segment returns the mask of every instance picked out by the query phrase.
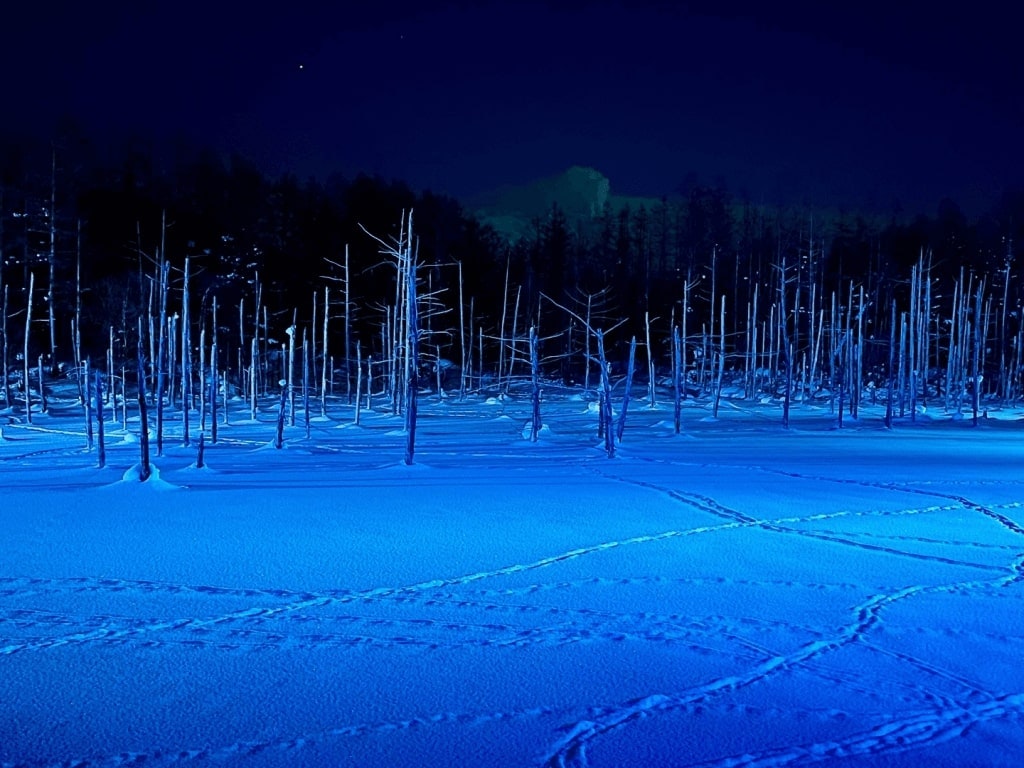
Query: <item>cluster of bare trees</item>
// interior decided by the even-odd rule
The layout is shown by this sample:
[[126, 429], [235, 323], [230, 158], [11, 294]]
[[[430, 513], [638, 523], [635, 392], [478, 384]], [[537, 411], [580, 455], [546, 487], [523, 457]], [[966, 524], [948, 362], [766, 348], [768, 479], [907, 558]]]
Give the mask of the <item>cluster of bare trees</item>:
[[[747, 299], [721, 291], [722, 282], [688, 275], [675, 302], [644, 312], [642, 341], [621, 334], [628, 320], [615, 314], [615, 287], [526, 296], [506, 265], [501, 305], [480, 313], [475, 297], [464, 292], [461, 263], [422, 264], [411, 212], [402, 217], [396, 237], [382, 237], [369, 232], [361, 248], [376, 245], [381, 259], [375, 268], [391, 272], [392, 299], [375, 305], [362, 302], [347, 248], [304, 307], [269, 307], [258, 275], [234, 311], [224, 313], [215, 294], [193, 295], [193, 258], [168, 255], [163, 232], [152, 255], [139, 246], [138, 292], [145, 297], [145, 310], [129, 322], [108, 325], [103, 360], [81, 359], [81, 310], [87, 298], [76, 275], [74, 316], [69, 319], [75, 346], [64, 370], [76, 382], [91, 447], [96, 435], [103, 463], [103, 422], [118, 420], [127, 429], [129, 400], [137, 402], [143, 475], [148, 475], [151, 428], [157, 456], [164, 452], [169, 415], [182, 445], [217, 443], [218, 429], [234, 418], [257, 420], [268, 402], [277, 402], [275, 446], [283, 446], [286, 426], [303, 426], [308, 437], [312, 415], [328, 417], [329, 403], [344, 404], [354, 421], [376, 402], [405, 417], [407, 464], [415, 461], [417, 398], [425, 389], [439, 396], [464, 398], [474, 391], [503, 396], [530, 392], [529, 438], [539, 439], [544, 393], [566, 379], [567, 366], [581, 373], [576, 385], [598, 402], [598, 431], [610, 456], [623, 437], [636, 371], [637, 347], [643, 354], [647, 405], [654, 408], [665, 389], [672, 399], [676, 432], [682, 431], [681, 403], [689, 397], [702, 398], [717, 416], [722, 397], [776, 400], [787, 426], [794, 402], [828, 401], [841, 427], [846, 418], [858, 418], [866, 398], [885, 405], [885, 424], [916, 416], [925, 404], [979, 419], [988, 403], [1010, 405], [1021, 398], [1024, 336], [1012, 249], [1008, 248], [1004, 270], [989, 276], [963, 270], [949, 285], [932, 275], [932, 258], [923, 251], [904, 279], [872, 284], [852, 280], [830, 285], [816, 263], [814, 247], [793, 261], [782, 250], [764, 279], [745, 289]], [[4, 405], [27, 423], [47, 407], [47, 382], [58, 376], [52, 270], [41, 293], [31, 268], [21, 307], [13, 307], [0, 258], [1, 329]], [[440, 269], [452, 271], [454, 279], [437, 279]], [[362, 313], [362, 337], [353, 322]]]

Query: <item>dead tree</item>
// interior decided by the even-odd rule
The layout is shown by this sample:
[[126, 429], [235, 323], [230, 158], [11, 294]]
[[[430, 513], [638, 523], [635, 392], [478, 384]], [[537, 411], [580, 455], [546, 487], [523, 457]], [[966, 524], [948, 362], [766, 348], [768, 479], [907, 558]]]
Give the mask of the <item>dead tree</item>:
[[[404, 462], [408, 465], [414, 464], [417, 418], [417, 410], [420, 329], [419, 297], [417, 282], [417, 258], [413, 236], [413, 215], [410, 211], [407, 216], [403, 215], [398, 238], [394, 242], [388, 243], [364, 229], [367, 234], [381, 245], [381, 253], [388, 258], [396, 270], [396, 303], [394, 309], [394, 325], [390, 334], [385, 333], [385, 340], [392, 339], [395, 348], [391, 349], [393, 413], [404, 412], [406, 439]], [[400, 390], [403, 403], [398, 403]], [[386, 316], [391, 318], [391, 312], [386, 310]]]
[[8, 305], [8, 286], [5, 282], [3, 285], [3, 292], [2, 307], [0, 307], [0, 334], [2, 334], [2, 350], [0, 350], [0, 355], [2, 355], [2, 365], [0, 365], [0, 371], [2, 371], [3, 383], [2, 388], [5, 405], [9, 408], [12, 404], [12, 397], [10, 385], [9, 357], [8, 344], [9, 337], [7, 325]]
[[672, 343], [672, 371], [673, 395], [674, 434], [679, 435], [681, 431], [681, 403], [683, 394], [682, 367], [682, 342], [680, 336], [680, 330], [678, 326], [673, 326]]
[[50, 346], [50, 364], [54, 371], [57, 365], [56, 342], [55, 297], [56, 267], [56, 152], [54, 148], [52, 155], [51, 192], [49, 216], [49, 250], [48, 257], [49, 279], [46, 297], [47, 304]]
[[157, 351], [156, 402], [156, 425], [157, 455], [161, 457], [163, 450], [164, 402], [166, 372], [165, 366], [167, 338], [166, 330], [167, 324], [167, 299], [169, 268], [169, 264], [164, 258], [161, 248], [158, 273], [159, 330]]
[[627, 372], [621, 410], [616, 428], [616, 440], [621, 443], [623, 437], [626, 417], [630, 400], [635, 368], [636, 336], [631, 339]]
[[83, 364], [84, 371], [76, 371], [76, 379], [80, 382], [84, 378], [86, 385], [84, 393], [85, 397], [83, 404], [85, 412], [85, 419], [87, 450], [91, 451], [94, 445], [94, 434], [92, 420], [92, 402], [89, 396], [90, 374], [90, 362], [87, 358]]
[[151, 477], [150, 451], [148, 427], [148, 417], [145, 382], [146, 378], [142, 338], [142, 327], [140, 318], [139, 329], [139, 337], [137, 353], [138, 405], [139, 409], [140, 431], [139, 441], [140, 447], [140, 464], [139, 477], [141, 482], [147, 481]]
[[886, 427], [890, 429], [893, 427], [894, 415], [894, 391], [897, 385], [894, 367], [895, 369], [896, 352], [895, 348], [896, 340], [896, 319], [897, 315], [896, 306], [896, 302], [894, 299], [891, 304], [890, 332], [888, 366], [888, 382], [886, 404], [886, 412], [884, 422]]
[[98, 369], [95, 373], [95, 398], [96, 430], [98, 451], [97, 454], [97, 464], [98, 468], [104, 468], [106, 460], [104, 425], [103, 398], [103, 388], [101, 374]]
[[284, 432], [286, 413], [286, 402], [287, 392], [286, 383], [283, 379], [281, 382], [281, 389], [277, 419], [274, 446], [277, 449], [282, 449], [284, 442]]
[[218, 438], [218, 401], [219, 385], [218, 348], [217, 323], [217, 303], [214, 297], [212, 311], [212, 327], [209, 372], [209, 388], [211, 436], [211, 443], [216, 445]]
[[181, 383], [182, 405], [183, 435], [183, 445], [190, 446], [190, 412], [192, 405], [191, 335], [190, 302], [189, 282], [190, 278], [190, 257], [186, 256], [184, 265], [181, 325]]
[[726, 315], [725, 304], [726, 297], [722, 294], [721, 301], [720, 312], [721, 316], [719, 326], [719, 338], [718, 360], [716, 379], [715, 396], [713, 406], [713, 417], [718, 418], [719, 406], [722, 393], [724, 376], [725, 356], [725, 319]]
[[976, 428], [979, 423], [979, 416], [982, 376], [981, 372], [980, 359], [983, 341], [982, 300], [985, 281], [981, 280], [976, 291], [974, 308], [971, 365], [972, 397], [972, 423]]
[[531, 405], [530, 438], [532, 442], [537, 442], [542, 425], [540, 405], [540, 396], [541, 392], [540, 381], [540, 372], [538, 342], [536, 328], [531, 326], [529, 334], [531, 369]]
[[789, 335], [789, 316], [787, 310], [787, 288], [786, 263], [785, 256], [781, 255], [778, 267], [779, 277], [779, 296], [778, 329], [785, 375], [782, 424], [784, 428], [789, 428], [793, 371], [792, 346]]
[[412, 465], [414, 460], [417, 419], [417, 404], [419, 353], [419, 336], [416, 279], [416, 263], [411, 244], [412, 213], [409, 214], [408, 231], [403, 260], [407, 275], [406, 279], [408, 294], [406, 312], [407, 310], [408, 344], [406, 358], [406, 440], [405, 465]]
[[23, 382], [26, 417], [27, 423], [32, 424], [32, 415], [30, 391], [30, 361], [29, 348], [34, 286], [34, 273], [30, 271], [29, 278], [24, 335], [23, 358]]
[[645, 346], [647, 358], [648, 380], [648, 407], [652, 408], [656, 408], [656, 384], [655, 367], [650, 330], [652, 321], [649, 312], [645, 312]]
[[598, 357], [598, 361], [601, 369], [600, 410], [601, 425], [600, 432], [604, 439], [605, 449], [608, 458], [615, 458], [615, 436], [613, 426], [614, 416], [612, 406], [609, 367], [606, 357], [603, 331], [597, 330], [595, 334]]

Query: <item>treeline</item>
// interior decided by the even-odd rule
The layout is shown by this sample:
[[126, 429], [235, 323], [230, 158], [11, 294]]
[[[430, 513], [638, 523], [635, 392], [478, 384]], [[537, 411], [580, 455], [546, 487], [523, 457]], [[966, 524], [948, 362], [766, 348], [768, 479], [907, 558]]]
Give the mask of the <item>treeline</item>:
[[[168, 291], [180, 291], [185, 258], [190, 259], [193, 318], [206, 318], [218, 304], [224, 369], [243, 375], [245, 350], [230, 345], [242, 327], [280, 342], [288, 329], [322, 327], [324, 314], [345, 322], [330, 324], [322, 353], [350, 368], [356, 342], [363, 356], [385, 358], [397, 279], [374, 238], [396, 239], [405, 211], [415, 210], [415, 248], [422, 294], [433, 303], [423, 317], [433, 356], [473, 365], [479, 383], [489, 376], [500, 382], [533, 326], [542, 340], [545, 374], [581, 384], [591, 373], [581, 321], [618, 330], [608, 338], [608, 360], [624, 361], [633, 335], [647, 348], [652, 376], [671, 368], [673, 329], [681, 329], [687, 375], [704, 389], [728, 372], [777, 390], [778, 372], [790, 366], [789, 386], [822, 387], [835, 374], [837, 349], [856, 350], [859, 381], [847, 381], [851, 391], [892, 378], [893, 346], [910, 311], [929, 348], [917, 369], [925, 389], [956, 353], [968, 332], [986, 340], [976, 381], [1006, 395], [1018, 392], [1021, 322], [1022, 289], [1014, 249], [1024, 233], [1024, 192], [1007, 192], [992, 210], [970, 221], [951, 200], [943, 202], [934, 216], [874, 216], [756, 205], [719, 186], [693, 185], [672, 198], [573, 218], [556, 204], [533, 224], [531, 235], [511, 241], [448, 197], [367, 175], [301, 181], [293, 176], [269, 178], [246, 160], [198, 152], [159, 161], [144, 151], [128, 151], [105, 163], [81, 162], [67, 146], [41, 157], [7, 147], [0, 191], [0, 279], [4, 365], [26, 354], [42, 356], [51, 370], [84, 358], [135, 357], [141, 320], [155, 316], [161, 263], [170, 265]], [[24, 329], [29, 303], [34, 305], [28, 334]]]

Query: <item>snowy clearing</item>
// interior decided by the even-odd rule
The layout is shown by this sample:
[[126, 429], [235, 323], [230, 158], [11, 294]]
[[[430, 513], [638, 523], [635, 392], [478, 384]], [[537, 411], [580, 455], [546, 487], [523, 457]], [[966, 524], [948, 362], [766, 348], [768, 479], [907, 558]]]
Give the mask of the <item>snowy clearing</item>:
[[201, 470], [173, 420], [155, 481], [136, 483], [137, 422], [108, 424], [106, 469], [86, 450], [80, 407], [56, 404], [49, 415], [4, 426], [0, 447], [3, 543], [0, 574], [0, 766], [17, 766], [579, 766], [1018, 765], [1024, 752], [1024, 430], [1015, 411], [977, 426], [939, 414], [884, 430], [879, 408], [838, 430], [827, 406], [796, 406], [791, 430], [780, 428], [777, 407], [724, 404], [717, 421], [701, 403], [686, 404], [683, 436], [673, 435], [671, 405], [653, 410], [634, 400], [617, 458], [604, 456], [591, 408], [571, 397], [543, 404], [545, 428], [537, 444], [522, 438], [530, 407], [526, 399], [446, 401], [422, 398], [416, 466], [403, 466], [402, 419], [374, 411], [354, 427], [351, 408], [336, 405], [330, 418], [287, 429], [284, 449], [272, 448], [274, 413], [222, 426]]

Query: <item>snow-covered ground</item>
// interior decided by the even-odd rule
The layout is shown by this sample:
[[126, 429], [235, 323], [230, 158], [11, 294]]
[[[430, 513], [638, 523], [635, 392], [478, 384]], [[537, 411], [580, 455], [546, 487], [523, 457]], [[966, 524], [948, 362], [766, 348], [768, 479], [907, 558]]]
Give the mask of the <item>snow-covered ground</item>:
[[334, 405], [329, 419], [287, 429], [285, 449], [271, 447], [274, 414], [243, 422], [240, 405], [207, 453], [208, 469], [195, 469], [196, 448], [181, 447], [176, 414], [156, 481], [134, 482], [137, 422], [108, 424], [108, 467], [99, 471], [85, 447], [80, 411], [68, 403], [26, 424], [4, 425], [0, 454], [0, 766], [14, 766], [601, 766], [1019, 766], [1024, 758], [1024, 428], [1015, 411], [976, 427], [937, 413], [887, 432], [876, 409], [838, 432], [827, 406], [796, 406], [791, 430], [781, 429], [778, 408], [724, 403], [718, 420], [696, 402], [684, 409], [685, 436], [672, 435], [670, 405], [652, 411], [634, 399], [619, 455], [609, 460], [596, 437], [596, 416], [584, 401], [567, 397], [544, 403], [545, 430], [536, 444], [523, 438], [527, 401], [422, 401], [416, 466], [403, 466], [401, 420], [378, 411], [352, 426], [350, 408]]

